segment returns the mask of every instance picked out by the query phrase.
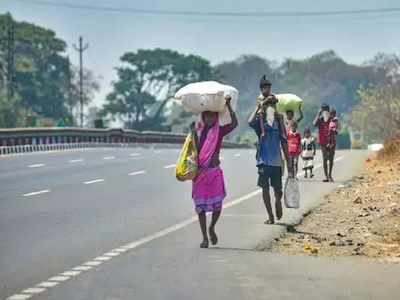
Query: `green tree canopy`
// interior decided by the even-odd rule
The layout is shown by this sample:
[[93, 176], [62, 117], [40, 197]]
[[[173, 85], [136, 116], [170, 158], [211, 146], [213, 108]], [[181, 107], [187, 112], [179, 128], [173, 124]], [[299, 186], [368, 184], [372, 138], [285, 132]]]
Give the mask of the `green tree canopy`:
[[104, 108], [104, 114], [109, 114], [122, 120], [129, 128], [141, 129], [169, 129], [166, 123], [165, 112], [168, 104], [171, 100], [178, 89], [187, 83], [204, 80], [212, 80], [214, 76], [213, 70], [208, 61], [198, 56], [181, 54], [175, 51], [163, 49], [156, 49], [152, 50], [141, 50], [125, 53], [121, 58], [122, 66], [117, 68], [118, 79], [113, 84], [113, 91], [107, 96]]

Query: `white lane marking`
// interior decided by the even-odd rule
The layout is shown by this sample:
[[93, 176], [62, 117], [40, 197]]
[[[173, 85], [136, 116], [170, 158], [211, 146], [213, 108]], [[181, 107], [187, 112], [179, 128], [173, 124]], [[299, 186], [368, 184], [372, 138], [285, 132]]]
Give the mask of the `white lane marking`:
[[147, 172], [144, 170], [140, 170], [142, 171], [137, 171], [127, 174], [130, 176], [134, 176], [144, 174]]
[[338, 157], [333, 161], [337, 162], [342, 160], [343, 158], [343, 156], [339, 156], [341, 157]]
[[69, 163], [73, 163], [82, 162], [85, 160], [83, 159], [72, 159], [74, 160], [69, 160]]
[[317, 164], [319, 165], [316, 165], [314, 169], [317, 169], [322, 167], [322, 164]]
[[155, 154], [159, 154], [163, 152], [160, 150], [154, 150], [153, 153]]
[[130, 156], [132, 157], [136, 157], [142, 155], [139, 153], [131, 153]]
[[[99, 265], [106, 261], [111, 260], [113, 257], [118, 256], [119, 253], [123, 253], [127, 251], [132, 250], [140, 246], [170, 234], [197, 222], [198, 216], [193, 216], [181, 222], [166, 228], [155, 233], [119, 247], [107, 252], [101, 256], [97, 257], [91, 261], [89, 261], [80, 266], [74, 268], [72, 269], [78, 271], [85, 270], [87, 267], [91, 268]], [[237, 205], [258, 195], [261, 194], [261, 189], [258, 189], [243, 196], [237, 199], [233, 200], [229, 202], [224, 205], [224, 209]], [[41, 284], [43, 286], [47, 284], [47, 282], [62, 282], [68, 280], [74, 276], [62, 276], [64, 274], [68, 274], [68, 272], [63, 272], [60, 276], [52, 277], [48, 281]], [[21, 300], [28, 299], [32, 296], [30, 295], [17, 294], [7, 299], [8, 300]], [[320, 165], [315, 168], [319, 168], [323, 165]], [[342, 158], [338, 158], [340, 161], [343, 157]]]
[[241, 155], [241, 153], [237, 153], [233, 156], [238, 157], [242, 156]]
[[79, 266], [74, 268], [73, 269], [73, 270], [80, 271], [87, 271], [93, 268], [90, 266]]
[[31, 294], [37, 294], [41, 293], [47, 289], [45, 288], [29, 288], [23, 291], [22, 292], [22, 293]]
[[21, 294], [18, 294], [14, 295], [10, 297], [9, 297], [5, 300], [25, 300], [30, 298], [34, 295], [25, 295]]
[[59, 282], [53, 282], [45, 281], [47, 282], [43, 282], [37, 285], [38, 287], [49, 288], [53, 287], [59, 284]]
[[166, 169], [175, 168], [176, 166], [176, 164], [173, 164], [169, 165], [163, 167]]
[[60, 274], [63, 276], [68, 276], [73, 277], [78, 275], [82, 272], [80, 271], [68, 271]]
[[105, 160], [112, 160], [116, 158], [113, 156], [107, 156], [102, 158]]
[[105, 181], [104, 179], [94, 179], [96, 180], [86, 181], [84, 183], [85, 185], [94, 184], [92, 183], [97, 183]]
[[25, 197], [33, 196], [43, 194], [48, 193], [51, 191], [49, 190], [42, 190], [34, 192], [23, 194], [24, 198]]
[[105, 256], [99, 256], [101, 257], [97, 257], [93, 260], [96, 261], [107, 261], [111, 259], [113, 257]]
[[111, 250], [119, 253], [123, 253], [127, 251], [128, 251], [128, 249], [122, 248], [118, 248], [113, 250]]
[[121, 254], [120, 252], [111, 252], [104, 254], [104, 256], [108, 256], [113, 257], [117, 256]]
[[50, 281], [62, 282], [67, 280], [71, 278], [68, 276], [56, 276], [54, 277], [53, 277], [47, 280]]
[[91, 267], [96, 266], [98, 266], [103, 263], [100, 261], [90, 261], [85, 263], [84, 262], [84, 266], [93, 266]]
[[34, 164], [27, 166], [30, 168], [37, 168], [45, 166], [45, 164], [41, 163], [39, 164]]

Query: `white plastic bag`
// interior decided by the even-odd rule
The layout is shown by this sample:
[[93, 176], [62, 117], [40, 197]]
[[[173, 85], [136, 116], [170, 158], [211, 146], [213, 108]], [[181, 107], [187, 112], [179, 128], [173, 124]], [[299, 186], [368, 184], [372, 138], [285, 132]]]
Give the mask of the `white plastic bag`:
[[209, 111], [218, 112], [219, 114], [220, 125], [230, 124], [231, 120], [230, 115], [226, 107], [226, 103], [225, 96], [229, 95], [231, 98], [231, 106], [235, 111], [239, 96], [237, 89], [231, 86], [222, 84], [215, 81], [205, 81], [203, 82], [198, 82], [189, 84], [180, 89], [175, 95], [175, 99], [180, 100], [186, 111], [199, 114], [205, 111]]
[[298, 178], [288, 177], [285, 184], [284, 193], [284, 198], [285, 206], [288, 208], [293, 208], [297, 209], [300, 208], [300, 191], [299, 189]]

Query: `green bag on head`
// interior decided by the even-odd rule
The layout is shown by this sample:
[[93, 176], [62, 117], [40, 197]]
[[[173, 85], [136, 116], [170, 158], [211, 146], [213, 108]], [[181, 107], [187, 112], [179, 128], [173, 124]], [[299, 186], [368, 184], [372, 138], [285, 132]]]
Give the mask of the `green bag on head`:
[[301, 98], [294, 94], [277, 94], [276, 97], [278, 99], [277, 108], [278, 112], [283, 113], [284, 113], [289, 110], [295, 112], [299, 110], [300, 104], [301, 106], [303, 101]]

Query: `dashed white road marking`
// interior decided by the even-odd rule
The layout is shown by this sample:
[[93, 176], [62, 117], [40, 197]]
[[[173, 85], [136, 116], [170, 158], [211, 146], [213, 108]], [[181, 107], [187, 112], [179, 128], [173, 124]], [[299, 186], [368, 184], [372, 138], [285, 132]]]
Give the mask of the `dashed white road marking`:
[[34, 192], [23, 194], [24, 198], [25, 197], [33, 196], [43, 194], [48, 193], [51, 191], [49, 190], [42, 190]]
[[144, 170], [139, 170], [141, 171], [137, 171], [127, 174], [130, 176], [134, 176], [144, 174], [147, 172]]
[[169, 165], [163, 167], [166, 169], [175, 168], [176, 166], [176, 164], [173, 164]]
[[121, 254], [120, 252], [111, 252], [104, 254], [104, 256], [108, 256], [113, 257], [117, 256]]
[[115, 156], [107, 156], [102, 158], [105, 160], [111, 160], [115, 159]]
[[44, 282], [43, 282], [37, 285], [38, 287], [49, 288], [53, 287], [59, 284], [59, 282], [54, 282], [46, 281]]
[[43, 167], [46, 165], [43, 163], [39, 163], [41, 164], [34, 164], [27, 166], [30, 168], [36, 168]]
[[131, 153], [130, 156], [132, 157], [136, 157], [142, 155], [139, 153]]
[[153, 153], [155, 154], [159, 154], [163, 152], [160, 150], [154, 150]]
[[337, 162], [342, 160], [343, 158], [343, 156], [339, 156], [341, 157], [338, 157], [333, 161]]
[[90, 267], [97, 266], [98, 266], [103, 262], [99, 261], [91, 261], [87, 262], [83, 265], [86, 266], [92, 266]]
[[99, 256], [101, 257], [97, 257], [93, 260], [96, 261], [107, 261], [111, 259], [113, 257], [105, 256]]
[[50, 281], [62, 282], [67, 280], [71, 278], [68, 276], [56, 276], [54, 277], [53, 277], [47, 280]]
[[22, 293], [31, 294], [37, 294], [41, 293], [47, 289], [45, 288], [31, 288], [27, 289], [23, 291], [22, 292]]
[[83, 159], [72, 159], [74, 160], [69, 160], [69, 163], [75, 163], [82, 162], [85, 160]]
[[[197, 220], [197, 216], [193, 216], [181, 222], [166, 228], [155, 233], [124, 245], [107, 252], [102, 255], [95, 258], [94, 259], [72, 269], [74, 271], [69, 271], [62, 273], [58, 276], [53, 277], [42, 283], [36, 286], [45, 289], [54, 286], [53, 283], [57, 284], [68, 280], [75, 276], [77, 276], [83, 271], [87, 271], [94, 267], [98, 266], [107, 261], [120, 254], [128, 251], [170, 234], [188, 226], [196, 222]], [[224, 209], [237, 205], [262, 193], [260, 188], [241, 197], [224, 204]], [[6, 299], [9, 300], [23, 300], [31, 298], [33, 294], [26, 294], [25, 291], [39, 291], [39, 288], [30, 288], [18, 294], [16, 294]], [[343, 157], [338, 157], [336, 161], [343, 159]], [[315, 168], [319, 168], [323, 165], [319, 165]], [[63, 276], [68, 275], [70, 276]]]
[[233, 156], [238, 157], [242, 156], [241, 155], [241, 153], [237, 153]]
[[79, 275], [81, 272], [82, 271], [69, 271], [61, 273], [62, 276], [69, 276], [71, 277]]
[[103, 179], [94, 179], [96, 180], [86, 181], [83, 183], [86, 185], [102, 182], [106, 180]]
[[90, 266], [79, 266], [74, 268], [73, 269], [73, 270], [80, 271], [87, 271], [93, 268]]

